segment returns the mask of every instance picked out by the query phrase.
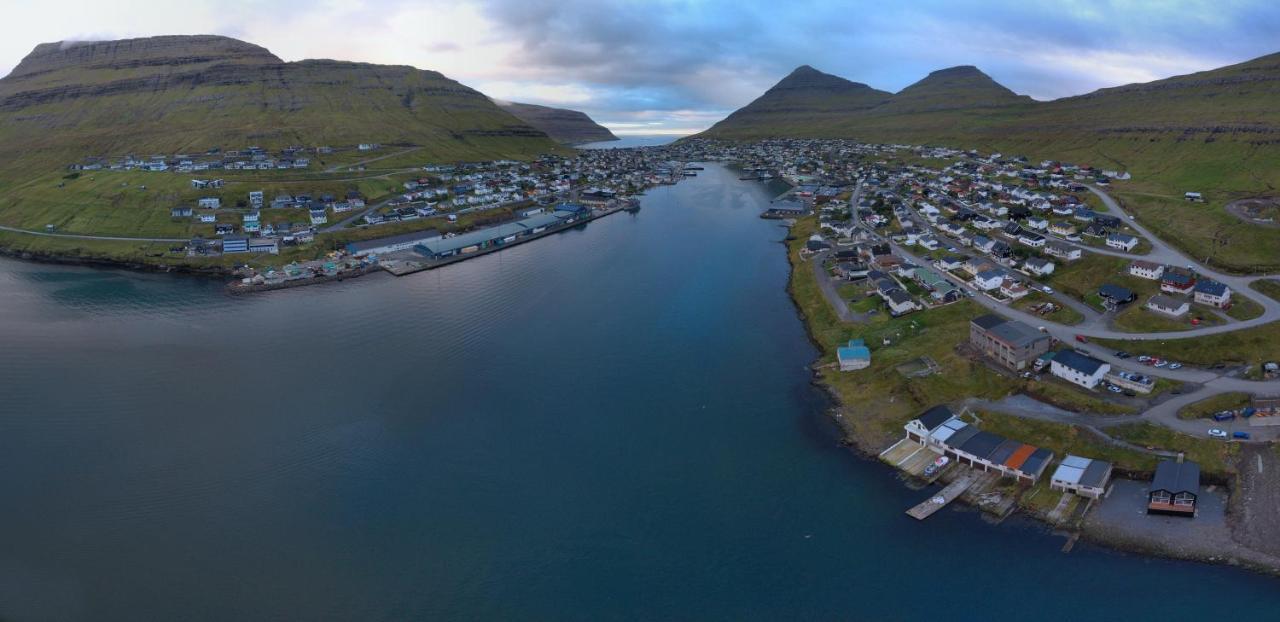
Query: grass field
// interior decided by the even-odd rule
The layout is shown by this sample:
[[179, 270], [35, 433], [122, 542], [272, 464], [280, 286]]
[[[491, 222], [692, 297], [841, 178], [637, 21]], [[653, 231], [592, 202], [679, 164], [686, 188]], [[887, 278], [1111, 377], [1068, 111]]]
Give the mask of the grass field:
[[1182, 419], [1195, 419], [1208, 418], [1217, 412], [1242, 408], [1249, 405], [1252, 397], [1250, 393], [1236, 392], [1229, 392], [1216, 395], [1194, 403], [1182, 408], [1178, 413], [1178, 417]]
[[[1247, 320], [1260, 317], [1265, 311], [1262, 305], [1245, 296], [1233, 294], [1231, 299], [1232, 305], [1229, 309], [1225, 310], [1226, 315], [1237, 320]], [[1268, 281], [1259, 281], [1259, 283], [1271, 283]]]
[[1176, 432], [1168, 428], [1145, 422], [1139, 422], [1106, 428], [1107, 433], [1114, 437], [1140, 446], [1175, 451], [1185, 452], [1187, 458], [1200, 464], [1204, 471], [1211, 474], [1225, 475], [1235, 473], [1234, 458], [1238, 453], [1239, 445], [1205, 438], [1198, 438]]
[[[872, 366], [864, 370], [842, 373], [828, 367], [823, 373], [824, 380], [841, 399], [844, 423], [851, 429], [853, 436], [870, 447], [879, 447], [901, 434], [901, 425], [928, 407], [969, 397], [1001, 398], [1017, 388], [1016, 382], [958, 354], [955, 346], [967, 338], [970, 319], [982, 314], [982, 310], [971, 302], [965, 301], [896, 318], [878, 313], [865, 324], [846, 325], [841, 323], [820, 292], [812, 271], [800, 258], [799, 251], [816, 226], [815, 218], [809, 217], [800, 220], [792, 230], [789, 251], [792, 268], [790, 289], [805, 318], [811, 334], [823, 352], [819, 364], [834, 364], [836, 347], [852, 338], [863, 337], [872, 351]], [[917, 359], [925, 355], [940, 365], [940, 373], [922, 378], [907, 378], [898, 373], [897, 366]]]
[[1129, 406], [1113, 403], [1102, 399], [1101, 394], [1094, 394], [1067, 384], [1054, 378], [1049, 378], [1039, 381], [1027, 381], [1026, 393], [1042, 401], [1072, 412], [1105, 415], [1124, 415], [1133, 414], [1137, 411]]
[[[1193, 305], [1190, 312], [1181, 318], [1174, 318], [1146, 309], [1144, 305], [1145, 298], [1141, 295], [1138, 300], [1129, 305], [1114, 317], [1113, 324], [1116, 329], [1131, 332], [1172, 332], [1188, 330], [1193, 328], [1226, 324], [1223, 319], [1209, 310]], [[1201, 322], [1197, 327], [1191, 324], [1191, 317], [1201, 318]]]
[[1264, 295], [1276, 300], [1280, 300], [1280, 281], [1265, 279], [1260, 279], [1250, 284], [1251, 288]]

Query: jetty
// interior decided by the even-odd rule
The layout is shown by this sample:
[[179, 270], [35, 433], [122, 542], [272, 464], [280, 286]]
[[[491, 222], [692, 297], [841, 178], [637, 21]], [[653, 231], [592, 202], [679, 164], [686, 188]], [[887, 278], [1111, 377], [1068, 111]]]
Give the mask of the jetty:
[[972, 486], [978, 479], [979, 474], [970, 470], [955, 479], [941, 491], [905, 512], [918, 520], [924, 520], [960, 496]]

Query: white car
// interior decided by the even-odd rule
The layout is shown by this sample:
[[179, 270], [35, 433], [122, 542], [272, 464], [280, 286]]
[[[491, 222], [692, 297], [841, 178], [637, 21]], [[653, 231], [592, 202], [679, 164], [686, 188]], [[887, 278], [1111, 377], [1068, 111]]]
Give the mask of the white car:
[[1220, 429], [1214, 429], [1208, 430], [1208, 435], [1213, 438], [1226, 439], [1228, 438], [1228, 434], [1224, 431]]
[[1048, 286], [1044, 286], [1040, 289], [1046, 294], [1054, 294], [1054, 290], [1050, 287]]
[[1175, 363], [1170, 363], [1168, 367], [1170, 370], [1174, 370], [1178, 369], [1182, 367], [1182, 364], [1177, 362], [1173, 362]]

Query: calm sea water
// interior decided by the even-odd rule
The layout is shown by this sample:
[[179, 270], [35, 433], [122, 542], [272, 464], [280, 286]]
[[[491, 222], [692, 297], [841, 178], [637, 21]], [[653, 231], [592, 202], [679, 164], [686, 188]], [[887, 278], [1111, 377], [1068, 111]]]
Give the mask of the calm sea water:
[[784, 291], [788, 272], [777, 223], [757, 219], [771, 192], [714, 165], [695, 179], [651, 191], [638, 214], [617, 214], [570, 232], [435, 271], [399, 279], [385, 276], [243, 298], [225, 297], [219, 284], [185, 278], [0, 262], [0, 499], [0, 618], [16, 620], [401, 620], [681, 620], [869, 619], [1201, 620], [1227, 610], [1260, 621], [1276, 614], [1280, 593], [1274, 580], [1224, 568], [1143, 558], [1084, 546], [1062, 555], [1062, 539], [1025, 520], [990, 526], [973, 512], [949, 509], [920, 524], [902, 513], [929, 493], [905, 489], [888, 469], [840, 449], [805, 366], [816, 356]]

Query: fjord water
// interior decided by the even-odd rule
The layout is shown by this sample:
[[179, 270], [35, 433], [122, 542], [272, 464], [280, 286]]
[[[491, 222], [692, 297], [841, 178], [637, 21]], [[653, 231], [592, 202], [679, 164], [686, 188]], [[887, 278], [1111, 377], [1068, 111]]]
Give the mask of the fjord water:
[[757, 219], [771, 192], [711, 164], [697, 178], [649, 192], [639, 213], [614, 215], [560, 235], [400, 280], [386, 275], [242, 298], [224, 296], [219, 283], [165, 276], [0, 261], [0, 495], [0, 619], [368, 620], [837, 619], [1192, 619], [1223, 611], [1273, 613], [1280, 600], [1274, 580], [1232, 569], [1151, 559], [1083, 546], [1063, 555], [1061, 538], [1021, 519], [991, 526], [973, 512], [949, 509], [920, 524], [902, 513], [929, 493], [907, 490], [888, 469], [840, 448], [806, 366], [816, 356], [785, 290], [788, 270], [777, 222]]

